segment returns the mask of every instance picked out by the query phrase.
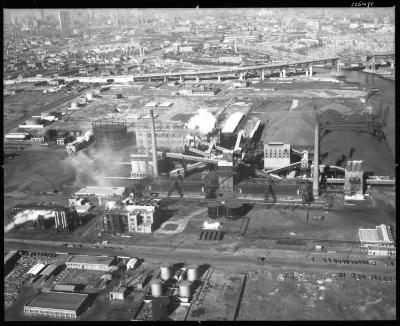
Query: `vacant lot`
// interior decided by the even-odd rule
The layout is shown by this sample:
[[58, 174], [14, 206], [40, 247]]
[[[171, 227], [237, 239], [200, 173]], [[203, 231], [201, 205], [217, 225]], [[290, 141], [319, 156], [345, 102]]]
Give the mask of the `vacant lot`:
[[335, 319], [344, 320], [368, 320], [381, 319], [388, 320], [396, 318], [396, 298], [395, 283], [384, 283], [380, 281], [370, 281], [367, 275], [366, 280], [357, 280], [346, 274], [346, 278], [337, 278], [335, 274], [326, 273], [274, 272], [255, 272], [248, 275], [240, 308], [238, 320], [331, 320]]

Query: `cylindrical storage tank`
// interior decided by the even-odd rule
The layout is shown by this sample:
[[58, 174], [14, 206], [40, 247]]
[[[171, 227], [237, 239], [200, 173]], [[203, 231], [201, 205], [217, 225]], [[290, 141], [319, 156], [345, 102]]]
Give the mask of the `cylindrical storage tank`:
[[223, 236], [223, 232], [222, 231], [218, 231], [217, 234], [217, 240], [220, 241], [222, 240]]
[[41, 120], [42, 119], [35, 117], [33, 117], [27, 120], [26, 121], [26, 125], [39, 125]]
[[88, 93], [86, 94], [86, 98], [88, 101], [92, 101], [93, 100], [93, 96], [92, 93]]
[[352, 161], [352, 172], [356, 172], [357, 170], [357, 161]]
[[346, 170], [350, 172], [351, 172], [351, 161], [347, 161], [347, 163]]
[[201, 240], [204, 232], [203, 230], [201, 231], [200, 231], [198, 239]]
[[160, 267], [160, 269], [161, 273], [160, 278], [165, 281], [169, 280], [171, 276], [170, 268], [170, 264], [166, 263], [163, 263]]
[[72, 102], [71, 104], [71, 108], [75, 109], [78, 108], [78, 103], [76, 102]]
[[198, 265], [189, 265], [187, 271], [187, 279], [188, 281], [193, 282], [197, 280], [198, 278]]
[[206, 240], [211, 240], [213, 231], [208, 231], [207, 233]]
[[154, 297], [158, 297], [162, 296], [162, 287], [163, 285], [161, 280], [159, 279], [155, 279], [151, 281], [151, 286], [152, 296]]
[[226, 218], [235, 219], [242, 217], [243, 213], [243, 206], [241, 203], [235, 202], [230, 202], [226, 204], [225, 203], [224, 209]]
[[201, 240], [206, 240], [207, 232], [208, 231], [203, 231]]
[[222, 217], [223, 213], [223, 206], [218, 203], [211, 203], [208, 207], [208, 217], [212, 219], [219, 218], [217, 217]]
[[191, 282], [186, 280], [179, 283], [179, 296], [185, 298], [190, 298], [191, 296]]
[[218, 231], [213, 231], [212, 236], [212, 240], [216, 240]]

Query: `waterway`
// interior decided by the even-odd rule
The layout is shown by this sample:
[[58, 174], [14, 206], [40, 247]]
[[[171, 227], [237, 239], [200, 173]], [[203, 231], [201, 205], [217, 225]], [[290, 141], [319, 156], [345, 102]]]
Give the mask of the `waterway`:
[[[386, 123], [384, 130], [386, 141], [393, 155], [393, 159], [395, 156], [395, 81], [388, 80], [379, 76], [360, 71], [342, 70], [344, 77], [344, 81], [353, 85], [357, 85], [361, 88], [365, 87], [369, 89], [374, 88], [380, 89], [368, 99], [367, 105], [371, 105], [375, 114], [380, 115], [383, 111], [383, 116]], [[326, 73], [330, 71], [330, 68], [315, 68], [313, 69], [316, 73], [321, 72]]]

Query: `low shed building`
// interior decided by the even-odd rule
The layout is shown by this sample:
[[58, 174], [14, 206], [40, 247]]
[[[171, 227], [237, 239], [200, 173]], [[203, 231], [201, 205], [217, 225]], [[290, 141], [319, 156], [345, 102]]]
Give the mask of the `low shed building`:
[[72, 259], [66, 263], [67, 268], [72, 269], [98, 270], [99, 271], [109, 271], [112, 266], [116, 263], [116, 257], [100, 256], [77, 255], [77, 256], [72, 257]]
[[52, 318], [69, 319], [77, 319], [80, 314], [84, 311], [88, 303], [89, 294], [60, 292], [50, 291], [42, 291], [34, 295], [24, 306], [24, 314], [30, 316], [40, 316]]

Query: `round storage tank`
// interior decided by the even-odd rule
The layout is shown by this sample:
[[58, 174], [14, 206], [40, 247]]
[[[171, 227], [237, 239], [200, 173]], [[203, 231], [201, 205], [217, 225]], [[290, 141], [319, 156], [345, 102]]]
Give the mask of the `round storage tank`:
[[198, 278], [198, 266], [196, 265], [189, 265], [187, 271], [187, 280], [191, 282], [193, 282], [197, 280]]
[[204, 232], [203, 230], [201, 231], [200, 231], [198, 239], [201, 240]]
[[162, 287], [163, 285], [161, 280], [159, 279], [155, 279], [151, 281], [151, 286], [152, 296], [154, 297], [158, 297], [162, 296]]
[[222, 231], [218, 231], [217, 234], [217, 239], [218, 241], [222, 240], [223, 236], [223, 232]]
[[166, 281], [170, 279], [171, 275], [170, 269], [170, 265], [171, 264], [165, 263], [160, 266], [161, 275], [160, 276], [162, 280]]
[[186, 280], [179, 283], [179, 295], [180, 297], [189, 298], [191, 297], [191, 282]]
[[243, 205], [240, 203], [234, 202], [230, 202], [225, 205], [224, 210], [225, 214], [224, 214], [226, 218], [235, 219], [239, 218], [243, 216]]
[[127, 127], [124, 123], [116, 122], [97, 122], [93, 124], [93, 136], [95, 145], [101, 146], [102, 145], [108, 145], [117, 146], [124, 145], [127, 139]]
[[72, 102], [71, 104], [71, 108], [76, 109], [78, 108], [78, 103], [76, 102]]
[[218, 203], [213, 203], [208, 206], [208, 217], [212, 219], [219, 218], [217, 217], [222, 217], [223, 213], [223, 206]]
[[216, 240], [217, 239], [217, 235], [218, 231], [213, 231], [212, 236], [212, 240]]

